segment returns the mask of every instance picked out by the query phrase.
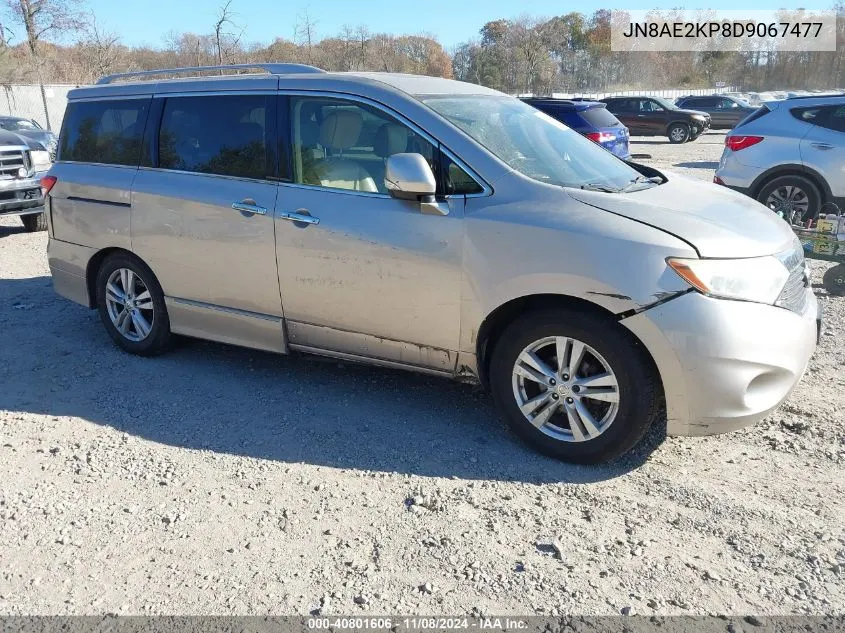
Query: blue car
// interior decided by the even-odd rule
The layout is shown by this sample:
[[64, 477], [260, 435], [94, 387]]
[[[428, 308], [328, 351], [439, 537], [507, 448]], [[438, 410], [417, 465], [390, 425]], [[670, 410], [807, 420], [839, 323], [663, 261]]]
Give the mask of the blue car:
[[589, 101], [556, 99], [552, 98], [524, 98], [522, 100], [592, 140], [619, 157], [626, 160], [630, 159], [629, 142], [629, 130], [614, 115], [607, 110], [605, 103]]

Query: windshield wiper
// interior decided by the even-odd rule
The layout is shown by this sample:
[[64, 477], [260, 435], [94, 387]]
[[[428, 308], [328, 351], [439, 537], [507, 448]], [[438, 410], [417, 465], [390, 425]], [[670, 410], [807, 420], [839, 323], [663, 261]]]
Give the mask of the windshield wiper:
[[638, 176], [630, 181], [626, 186], [621, 189], [622, 192], [629, 191], [642, 184], [649, 183], [658, 185], [663, 183], [665, 179], [659, 176], [648, 177], [644, 176]]
[[580, 189], [585, 190], [605, 192], [612, 193], [618, 193], [623, 190], [618, 188], [607, 185], [595, 183], [588, 183], [580, 185]]

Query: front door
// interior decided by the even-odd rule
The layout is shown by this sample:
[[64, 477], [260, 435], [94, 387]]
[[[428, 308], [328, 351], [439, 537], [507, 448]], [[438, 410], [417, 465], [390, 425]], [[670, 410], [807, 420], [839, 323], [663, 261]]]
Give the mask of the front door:
[[160, 104], [161, 120], [155, 146], [159, 147], [152, 168], [140, 168], [133, 187], [132, 243], [134, 251], [151, 266], [165, 293], [173, 331], [261, 349], [283, 351], [281, 303], [276, 268], [273, 216], [278, 188], [274, 152], [275, 95], [269, 91], [265, 94], [254, 94], [168, 97]]
[[639, 99], [639, 110], [637, 117], [644, 134], [653, 135], [664, 135], [667, 127], [667, 121], [666, 110], [656, 101], [649, 99]]
[[293, 183], [280, 185], [276, 224], [278, 271], [289, 341], [293, 348], [373, 359], [448, 372], [455, 370], [460, 328], [460, 298], [464, 197], [446, 198], [437, 203], [448, 215], [422, 214], [420, 203], [393, 199], [384, 186], [386, 160], [392, 154], [408, 152], [420, 153], [433, 165], [437, 155], [435, 147], [423, 135], [381, 109], [361, 101], [313, 96], [292, 96], [286, 109], [289, 113]]

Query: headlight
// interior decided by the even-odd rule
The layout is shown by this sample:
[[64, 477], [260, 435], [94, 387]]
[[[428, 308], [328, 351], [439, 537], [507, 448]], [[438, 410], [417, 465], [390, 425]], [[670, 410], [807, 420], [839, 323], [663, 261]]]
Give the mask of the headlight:
[[774, 256], [737, 259], [691, 259], [671, 258], [667, 259], [668, 265], [689, 284], [704, 294], [715, 297], [773, 304], [778, 298], [789, 276], [789, 272], [784, 264]]
[[700, 121], [702, 122], [706, 120], [706, 117], [702, 115], [692, 115], [691, 119], [692, 118], [698, 121]]
[[37, 171], [40, 168], [45, 168], [50, 166], [51, 164], [50, 152], [45, 150], [36, 150], [31, 152], [31, 156], [33, 168]]

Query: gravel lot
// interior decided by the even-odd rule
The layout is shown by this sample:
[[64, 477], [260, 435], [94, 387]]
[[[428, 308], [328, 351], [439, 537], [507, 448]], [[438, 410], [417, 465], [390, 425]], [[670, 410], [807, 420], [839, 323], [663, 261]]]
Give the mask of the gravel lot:
[[[416, 375], [261, 353], [191, 340], [164, 357], [149, 360], [126, 356], [112, 345], [94, 313], [54, 296], [45, 257], [46, 234], [24, 234], [16, 218], [0, 220], [0, 326], [5, 335], [0, 355], [0, 451], [4, 471], [0, 485], [0, 614], [304, 614], [319, 609], [321, 613], [582, 614], [756, 614], [845, 613], [845, 429], [845, 300], [816, 290], [826, 310], [826, 331], [807, 375], [788, 402], [756, 427], [718, 437], [662, 440], [657, 429], [639, 452], [607, 467], [568, 466], [534, 454], [505, 432], [488, 397], [474, 388]], [[633, 151], [652, 154], [649, 163], [709, 181], [720, 155], [724, 134], [711, 133], [688, 145], [671, 146], [662, 139], [638, 139]], [[814, 279], [818, 285], [825, 265], [815, 264]]]

